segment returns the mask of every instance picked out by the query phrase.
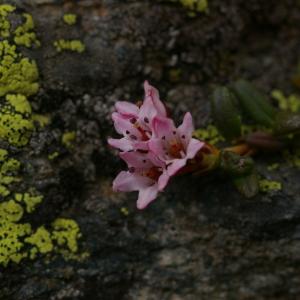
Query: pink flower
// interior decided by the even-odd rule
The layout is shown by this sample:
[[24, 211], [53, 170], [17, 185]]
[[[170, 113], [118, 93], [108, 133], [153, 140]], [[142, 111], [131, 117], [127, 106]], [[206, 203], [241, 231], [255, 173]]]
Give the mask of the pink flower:
[[159, 98], [159, 92], [146, 81], [144, 84], [145, 96], [144, 101], [141, 107], [125, 101], [118, 101], [115, 106], [116, 110], [112, 115], [112, 117], [116, 131], [124, 137], [120, 139], [115, 139], [109, 138], [108, 142], [111, 146], [119, 149], [123, 151], [128, 151], [136, 149], [144, 150], [148, 150], [148, 142], [152, 135], [152, 120], [157, 116], [166, 117], [167, 113], [164, 105]]
[[169, 181], [169, 177], [166, 171], [165, 164], [161, 161], [151, 152], [146, 153], [136, 152], [123, 152], [119, 155], [127, 164], [129, 170], [120, 172], [113, 182], [113, 190], [125, 192], [134, 191], [139, 191], [139, 194], [137, 202], [137, 209], [145, 209], [157, 196], [158, 192], [162, 191]]
[[192, 135], [194, 128], [191, 114], [187, 112], [184, 117], [183, 123], [176, 129], [173, 120], [157, 116], [153, 119], [152, 127], [153, 125], [153, 136], [149, 142], [149, 148], [160, 160], [165, 162], [167, 166], [167, 173], [169, 177], [174, 175], [186, 165], [188, 160], [193, 159], [199, 151], [205, 144], [205, 143], [193, 138]]

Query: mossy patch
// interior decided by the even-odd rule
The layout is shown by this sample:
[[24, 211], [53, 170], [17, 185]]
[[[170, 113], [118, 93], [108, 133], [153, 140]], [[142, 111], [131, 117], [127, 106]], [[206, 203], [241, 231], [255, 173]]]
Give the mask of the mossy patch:
[[271, 95], [276, 101], [279, 108], [280, 109], [284, 111], [297, 112], [299, 112], [300, 110], [300, 96], [293, 94], [289, 95], [291, 96], [286, 96], [279, 90], [274, 90]]
[[225, 141], [224, 137], [221, 135], [217, 128], [213, 125], [208, 125], [207, 127], [202, 129], [198, 129], [194, 131], [193, 136], [198, 139], [203, 140], [207, 142], [212, 145], [214, 145], [220, 142], [221, 142]]
[[77, 18], [78, 17], [74, 14], [65, 14], [63, 17], [63, 21], [67, 24], [69, 25], [73, 25], [76, 24]]
[[61, 52], [65, 50], [67, 51], [71, 51], [81, 53], [85, 51], [85, 45], [79, 40], [67, 40], [61, 39], [54, 42], [54, 45], [57, 51], [57, 52]]

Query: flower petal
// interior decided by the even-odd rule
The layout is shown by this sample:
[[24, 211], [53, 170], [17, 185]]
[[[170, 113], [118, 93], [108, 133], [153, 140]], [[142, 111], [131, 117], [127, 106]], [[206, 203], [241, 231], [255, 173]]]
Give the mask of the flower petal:
[[159, 191], [162, 191], [167, 185], [170, 179], [170, 177], [166, 171], [164, 171], [161, 175], [158, 180], [158, 187]]
[[172, 119], [159, 117], [158, 116], [154, 118], [152, 123], [154, 136], [159, 138], [168, 140], [172, 138], [174, 134], [174, 131], [176, 135], [176, 129], [174, 123]]
[[156, 199], [158, 192], [158, 185], [156, 184], [153, 185], [148, 187], [140, 190], [139, 195], [137, 202], [137, 207], [138, 209], [142, 209], [146, 208], [149, 204], [150, 203]]
[[152, 138], [148, 143], [149, 149], [156, 155], [160, 157], [164, 157], [165, 152], [163, 148], [163, 143], [161, 139], [156, 138]]
[[115, 105], [115, 107], [118, 113], [129, 116], [133, 116], [137, 117], [139, 110], [138, 106], [137, 106], [132, 103], [125, 101], [117, 101]]
[[198, 152], [205, 144], [205, 143], [193, 138], [192, 138], [189, 143], [187, 147], [186, 153], [186, 157], [189, 159], [191, 159], [195, 157], [195, 156]]
[[118, 133], [133, 139], [137, 139], [137, 140], [142, 138], [141, 134], [138, 129], [133, 126], [134, 125], [130, 123], [129, 119], [125, 117], [120, 114], [115, 112], [115, 113], [112, 114], [112, 120], [113, 118], [115, 128]]
[[109, 138], [108, 140], [108, 144], [113, 147], [118, 149], [122, 151], [129, 151], [133, 150], [133, 146], [131, 141], [129, 139], [125, 138], [117, 139]]
[[116, 191], [120, 191], [125, 192], [142, 190], [153, 184], [153, 180], [147, 177], [142, 176], [138, 174], [132, 173], [125, 171], [121, 171], [115, 179], [113, 183], [113, 190]]
[[144, 84], [145, 96], [145, 100], [149, 97], [152, 101], [157, 111], [158, 115], [159, 115], [166, 118], [167, 114], [165, 106], [160, 100], [159, 94], [158, 90], [149, 84], [148, 81], [145, 81]]
[[154, 106], [152, 100], [148, 98], [146, 98], [140, 108], [139, 117], [139, 121], [148, 127], [150, 127], [152, 122], [152, 119], [157, 115], [157, 111]]
[[170, 177], [173, 176], [181, 169], [186, 165], [187, 159], [185, 158], [181, 159], [177, 159], [173, 160], [173, 161], [167, 168], [167, 172]]
[[140, 169], [148, 169], [152, 167], [153, 167], [153, 163], [151, 161], [145, 153], [136, 152], [132, 151], [133, 152], [126, 152], [120, 153], [120, 157], [127, 163], [129, 167], [132, 167]]
[[191, 114], [188, 112], [187, 112], [184, 117], [182, 124], [178, 127], [178, 133], [183, 145], [187, 146], [192, 136], [192, 134], [194, 130], [193, 122]]

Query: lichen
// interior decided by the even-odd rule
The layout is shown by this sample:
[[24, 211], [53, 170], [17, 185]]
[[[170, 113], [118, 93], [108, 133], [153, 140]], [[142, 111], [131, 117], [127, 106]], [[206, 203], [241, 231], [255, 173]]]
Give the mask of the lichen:
[[204, 140], [212, 145], [214, 145], [220, 142], [221, 142], [225, 141], [224, 137], [221, 135], [216, 127], [212, 125], [208, 125], [206, 128], [200, 129], [195, 130], [193, 134], [194, 137], [201, 140]]
[[[23, 192], [23, 185], [17, 185], [18, 192], [13, 194], [12, 184], [16, 185], [23, 179], [18, 175], [22, 164], [5, 149], [0, 149], [0, 266], [7, 266], [10, 262], [19, 263], [22, 259], [29, 258], [33, 259], [39, 256], [48, 255], [49, 253], [62, 255], [68, 259], [81, 259], [87, 256], [86, 252], [78, 254], [78, 240], [81, 236], [79, 227], [75, 221], [61, 218], [53, 221], [53, 226], [49, 229], [42, 225], [36, 229], [24, 219], [29, 220], [28, 216], [36, 211], [43, 200], [43, 196], [32, 187]], [[0, 5], [0, 62], [0, 139], [7, 141], [12, 146], [22, 147], [29, 142], [36, 121], [42, 125], [50, 123], [50, 117], [32, 114], [32, 109], [27, 97], [36, 94], [39, 88], [38, 79], [39, 75], [36, 63], [18, 52], [15, 44], [30, 47], [39, 44], [33, 31], [34, 26], [32, 17], [28, 14], [22, 14], [26, 21], [12, 33], [10, 31], [11, 27], [7, 15], [16, 9], [9, 5]], [[76, 49], [76, 44], [71, 47]]]
[[81, 53], [85, 51], [85, 45], [79, 40], [67, 40], [61, 39], [54, 42], [54, 45], [57, 51], [57, 52], [61, 52], [65, 50]]
[[31, 107], [25, 96], [21, 95], [13, 95], [7, 94], [5, 100], [1, 103], [0, 101], [0, 139], [6, 140], [11, 144], [15, 146], [23, 146], [27, 144], [34, 128], [32, 120], [30, 119], [31, 111]]
[[76, 133], [73, 131], [69, 131], [71, 132], [65, 132], [62, 136], [62, 144], [67, 148], [72, 148], [73, 144], [74, 141], [76, 137]]
[[5, 197], [9, 195], [10, 194], [9, 185], [13, 183], [21, 181], [20, 180], [20, 179], [17, 175], [17, 173], [20, 167], [20, 162], [15, 159], [11, 158], [8, 158], [8, 153], [5, 149], [0, 149], [0, 195], [1, 197]]
[[0, 37], [2, 38], [6, 38], [10, 36], [10, 24], [8, 20], [7, 21], [7, 16], [16, 9], [15, 7], [8, 4], [2, 4], [4, 5], [0, 5]]
[[300, 96], [293, 94], [289, 95], [291, 96], [286, 96], [279, 90], [274, 90], [271, 95], [277, 102], [279, 109], [280, 109], [284, 111], [299, 112], [300, 110]]
[[167, 0], [170, 2], [177, 2], [181, 3], [181, 5], [191, 12], [193, 12], [194, 13], [189, 15], [193, 16], [196, 14], [193, 14], [199, 12], [202, 13], [207, 13], [208, 11], [208, 0]]
[[122, 207], [120, 210], [120, 211], [124, 216], [128, 216], [129, 215], [129, 211], [127, 207]]
[[282, 189], [282, 184], [281, 182], [264, 179], [260, 179], [262, 180], [259, 180], [259, 188], [261, 192], [271, 192], [278, 191]]
[[37, 38], [36, 33], [32, 30], [34, 30], [34, 23], [33, 19], [31, 15], [27, 13], [23, 13], [25, 14], [22, 14], [25, 19], [24, 23], [18, 27], [16, 29], [14, 33], [14, 40], [15, 44], [20, 45], [27, 47], [32, 47], [30, 46], [34, 45], [38, 47], [40, 46], [40, 43]]
[[65, 14], [63, 17], [64, 22], [69, 25], [73, 25], [75, 24], [77, 20], [77, 16], [74, 14]]
[[21, 94], [27, 96], [33, 95], [37, 92], [39, 87], [38, 80], [39, 76], [36, 63], [32, 61], [27, 58], [22, 57], [22, 55], [16, 52], [16, 46], [11, 44], [6, 40], [2, 40], [4, 41], [0, 41], [0, 96], [3, 96], [9, 93], [17, 94]]

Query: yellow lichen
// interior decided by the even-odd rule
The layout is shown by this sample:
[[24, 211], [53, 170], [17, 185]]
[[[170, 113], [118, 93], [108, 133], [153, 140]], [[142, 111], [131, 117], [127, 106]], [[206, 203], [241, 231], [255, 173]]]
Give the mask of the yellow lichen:
[[43, 196], [41, 195], [36, 195], [36, 191], [32, 190], [32, 191], [24, 193], [24, 194], [19, 193], [15, 194], [15, 200], [19, 202], [24, 202], [26, 207], [26, 211], [27, 213], [31, 213], [36, 209], [37, 205], [41, 203], [43, 199]]
[[[53, 245], [51, 237], [51, 235], [48, 230], [45, 229], [43, 225], [37, 229], [35, 233], [31, 234], [30, 236], [25, 239], [25, 242], [35, 246], [33, 252], [38, 253], [38, 252], [42, 254], [48, 253], [52, 251], [53, 249]], [[32, 251], [30, 257], [34, 257]]]
[[62, 143], [65, 147], [70, 148], [73, 146], [73, 143], [76, 137], [76, 133], [73, 131], [69, 131], [71, 132], [65, 132], [62, 136]]
[[278, 106], [281, 110], [295, 112], [299, 112], [300, 110], [300, 96], [293, 94], [289, 96], [284, 96], [284, 94], [279, 90], [274, 90], [271, 95], [277, 102]]
[[282, 185], [281, 182], [264, 179], [260, 179], [262, 180], [259, 180], [259, 188], [261, 192], [265, 192], [278, 191], [282, 189]]
[[279, 168], [280, 164], [278, 163], [274, 163], [270, 165], [266, 168], [270, 171], [277, 170]]
[[125, 216], [128, 216], [129, 215], [129, 211], [127, 207], [123, 207], [120, 209], [121, 213]]
[[221, 142], [225, 141], [224, 137], [221, 135], [216, 127], [212, 125], [208, 125], [206, 128], [202, 129], [198, 129], [194, 131], [193, 136], [198, 139], [203, 140], [213, 145], [218, 143]]
[[0, 37], [3, 38], [8, 38], [10, 35], [10, 24], [8, 20], [7, 21], [7, 16], [16, 9], [15, 7], [7, 4], [2, 4], [4, 5], [0, 5]]
[[52, 237], [56, 242], [59, 246], [67, 246], [68, 250], [69, 250], [74, 253], [78, 251], [78, 245], [77, 241], [81, 236], [80, 230], [78, 224], [73, 220], [61, 218], [58, 218], [53, 222], [52, 226], [53, 228]]
[[59, 152], [56, 151], [48, 155], [48, 159], [50, 160], [54, 160], [55, 158], [59, 156]]
[[24, 58], [16, 52], [16, 46], [11, 44], [6, 40], [0, 42], [0, 97], [9, 93], [16, 94], [21, 94], [27, 96], [33, 95], [37, 92], [39, 87], [38, 80], [38, 72], [36, 64], [34, 61], [30, 61], [28, 58]]
[[64, 22], [69, 25], [73, 25], [75, 24], [77, 20], [77, 16], [74, 14], [65, 14], [63, 17]]
[[27, 47], [31, 47], [33, 44], [39, 47], [40, 43], [37, 39], [35, 32], [33, 31], [34, 27], [34, 23], [31, 15], [27, 13], [24, 13], [23, 16], [25, 18], [25, 22], [21, 25], [17, 27], [14, 33], [15, 34], [14, 39], [15, 44], [20, 45]]
[[49, 125], [51, 121], [51, 117], [47, 115], [36, 114], [32, 114], [32, 117], [31, 118], [33, 122], [37, 122], [41, 128], [44, 128], [45, 126]]
[[85, 45], [79, 40], [67, 40], [62, 39], [55, 41], [54, 44], [55, 47], [58, 52], [63, 52], [61, 51], [67, 50], [75, 52], [81, 53], [85, 51]]
[[[199, 12], [203, 13], [204, 12], [208, 12], [208, 0], [169, 0], [167, 1], [174, 2], [178, 2], [182, 4], [185, 8], [192, 12]], [[189, 14], [192, 16], [194, 16], [194, 14]]]

